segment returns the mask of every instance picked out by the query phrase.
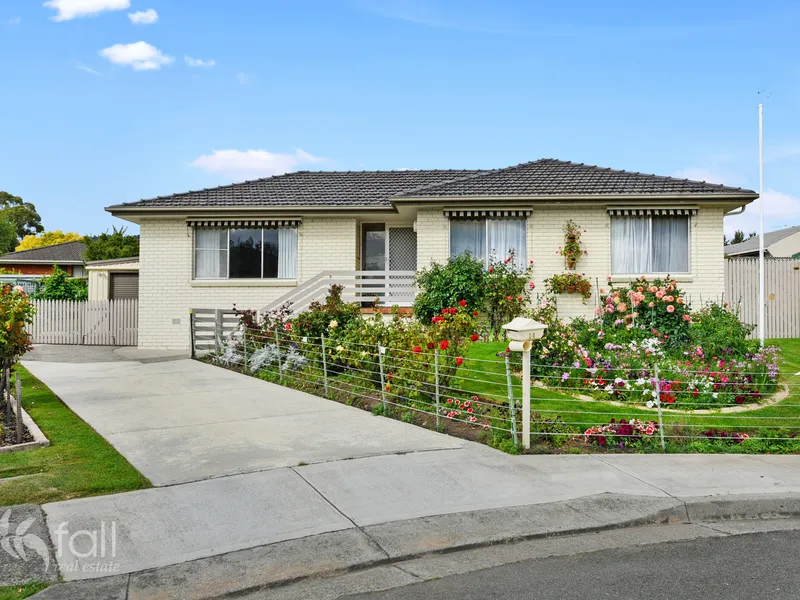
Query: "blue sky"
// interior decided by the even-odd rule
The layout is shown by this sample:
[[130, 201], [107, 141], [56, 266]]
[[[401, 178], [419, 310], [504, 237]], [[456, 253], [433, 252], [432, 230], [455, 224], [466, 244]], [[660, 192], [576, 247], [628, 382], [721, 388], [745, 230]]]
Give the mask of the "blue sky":
[[[800, 4], [793, 2], [685, 1], [616, 3], [448, 0], [216, 0], [4, 0], [0, 6], [0, 139], [0, 188], [35, 203], [47, 228], [95, 233], [120, 223], [102, 210], [105, 205], [222, 184], [297, 169], [370, 169], [498, 167], [548, 157], [665, 175], [676, 175], [757, 189], [757, 103], [765, 104], [765, 193], [768, 228], [800, 224], [800, 37]], [[726, 229], [757, 227], [757, 214], [750, 208], [744, 216], [729, 220]]]

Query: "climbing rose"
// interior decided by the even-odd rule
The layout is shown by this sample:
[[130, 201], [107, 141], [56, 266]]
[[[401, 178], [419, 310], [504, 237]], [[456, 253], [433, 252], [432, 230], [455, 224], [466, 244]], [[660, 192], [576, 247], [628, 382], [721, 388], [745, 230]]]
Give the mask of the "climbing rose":
[[463, 358], [461, 357], [457, 357], [455, 363], [456, 361], [456, 366], [461, 366], [463, 363]]
[[473, 334], [470, 339], [471, 339], [472, 342], [477, 342], [479, 339], [479, 335], [477, 334]]
[[418, 345], [416, 346], [414, 346], [413, 351], [415, 353], [420, 353], [422, 350], [420, 346]]
[[447, 350], [449, 347], [449, 341], [445, 340], [442, 340], [439, 345], [441, 350]]
[[668, 305], [666, 309], [668, 313], [673, 313], [675, 309], [675, 308], [672, 304]]
[[506, 297], [506, 300], [510, 302], [511, 301], [513, 300], [512, 295], [511, 297], [510, 295]]
[[461, 300], [457, 303], [462, 307], [466, 307], [467, 306], [467, 302], [465, 300]]
[[433, 342], [428, 342], [427, 345], [428, 349], [434, 349], [435, 345], [435, 343]]

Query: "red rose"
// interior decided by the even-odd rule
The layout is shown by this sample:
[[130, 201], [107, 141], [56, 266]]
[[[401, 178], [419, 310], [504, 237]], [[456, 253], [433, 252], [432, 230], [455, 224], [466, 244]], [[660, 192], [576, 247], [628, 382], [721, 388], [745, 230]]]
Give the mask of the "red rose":
[[413, 351], [415, 353], [420, 353], [422, 350], [420, 346], [418, 345], [416, 346], [414, 346]]
[[449, 347], [449, 341], [447, 340], [442, 340], [439, 345], [440, 349], [443, 350], [447, 350]]
[[462, 357], [458, 357], [457, 359], [456, 357], [456, 366], [461, 366], [463, 363], [463, 359]]
[[466, 307], [467, 306], [467, 302], [465, 300], [461, 300], [457, 303], [462, 307]]
[[435, 343], [433, 342], [428, 342], [427, 345], [428, 349], [434, 349], [435, 345]]
[[475, 342], [479, 340], [479, 335], [477, 334], [473, 334], [470, 339], [471, 339], [472, 342]]
[[506, 297], [506, 300], [510, 302], [513, 298], [510, 295]]
[[478, 311], [473, 311], [473, 316], [478, 316], [479, 312], [478, 314]]
[[523, 297], [521, 296], [519, 296], [518, 299], [518, 301], [522, 302], [523, 301]]

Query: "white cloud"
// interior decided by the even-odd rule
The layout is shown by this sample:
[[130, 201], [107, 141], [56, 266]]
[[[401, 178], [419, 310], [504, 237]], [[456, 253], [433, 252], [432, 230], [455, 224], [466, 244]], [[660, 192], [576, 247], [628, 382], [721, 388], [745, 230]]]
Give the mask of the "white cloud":
[[207, 172], [226, 175], [236, 178], [266, 177], [290, 172], [304, 165], [323, 164], [330, 164], [329, 159], [314, 156], [298, 148], [294, 153], [274, 153], [263, 150], [248, 150], [242, 151], [233, 149], [225, 150], [214, 150], [210, 155], [202, 155], [190, 163], [194, 167], [199, 168]]
[[102, 76], [102, 73], [80, 62], [76, 62], [76, 69], [97, 76]]
[[[800, 224], [800, 199], [773, 189], [766, 189], [763, 195], [764, 205], [765, 231], [769, 232], [779, 228]], [[759, 226], [759, 217], [761, 206], [761, 197], [747, 206], [743, 214], [726, 217], [724, 225], [725, 233], [730, 236], [737, 230], [748, 232], [757, 230]]]
[[49, 0], [45, 2], [43, 6], [57, 10], [58, 14], [51, 18], [56, 21], [65, 21], [80, 17], [96, 15], [104, 11], [124, 10], [130, 8], [130, 0]]
[[108, 48], [101, 50], [100, 54], [116, 65], [129, 66], [135, 70], [159, 70], [163, 65], [168, 65], [174, 62], [174, 58], [163, 54], [159, 49], [143, 41], [130, 44], [116, 44]]
[[128, 17], [133, 24], [142, 25], [154, 24], [158, 21], [159, 17], [157, 13], [154, 9], [150, 8], [145, 11], [139, 11], [131, 13], [128, 13]]
[[237, 80], [240, 84], [244, 85], [248, 84], [251, 80], [251, 76], [248, 74], [243, 72], [239, 72], [236, 76]]
[[206, 68], [210, 68], [216, 65], [215, 60], [211, 59], [207, 60], [197, 59], [187, 56], [184, 57], [184, 58], [187, 65], [191, 67]]
[[16, 25], [20, 24], [22, 20], [21, 17], [13, 17], [7, 20], [9, 25]]

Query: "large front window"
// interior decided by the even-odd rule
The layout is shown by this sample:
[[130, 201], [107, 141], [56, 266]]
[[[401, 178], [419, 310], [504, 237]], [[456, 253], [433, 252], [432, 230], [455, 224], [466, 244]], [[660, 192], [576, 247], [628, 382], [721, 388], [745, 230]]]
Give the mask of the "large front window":
[[689, 216], [611, 216], [611, 227], [612, 272], [618, 274], [689, 273]]
[[199, 228], [195, 229], [194, 248], [194, 279], [200, 279], [296, 279], [297, 263], [297, 229], [293, 227], [275, 228]]
[[490, 257], [494, 255], [497, 259], [502, 260], [508, 256], [511, 249], [515, 251], [517, 265], [523, 267], [526, 263], [526, 218], [453, 218], [450, 222], [450, 254], [454, 257], [467, 251], [474, 257], [488, 265]]

